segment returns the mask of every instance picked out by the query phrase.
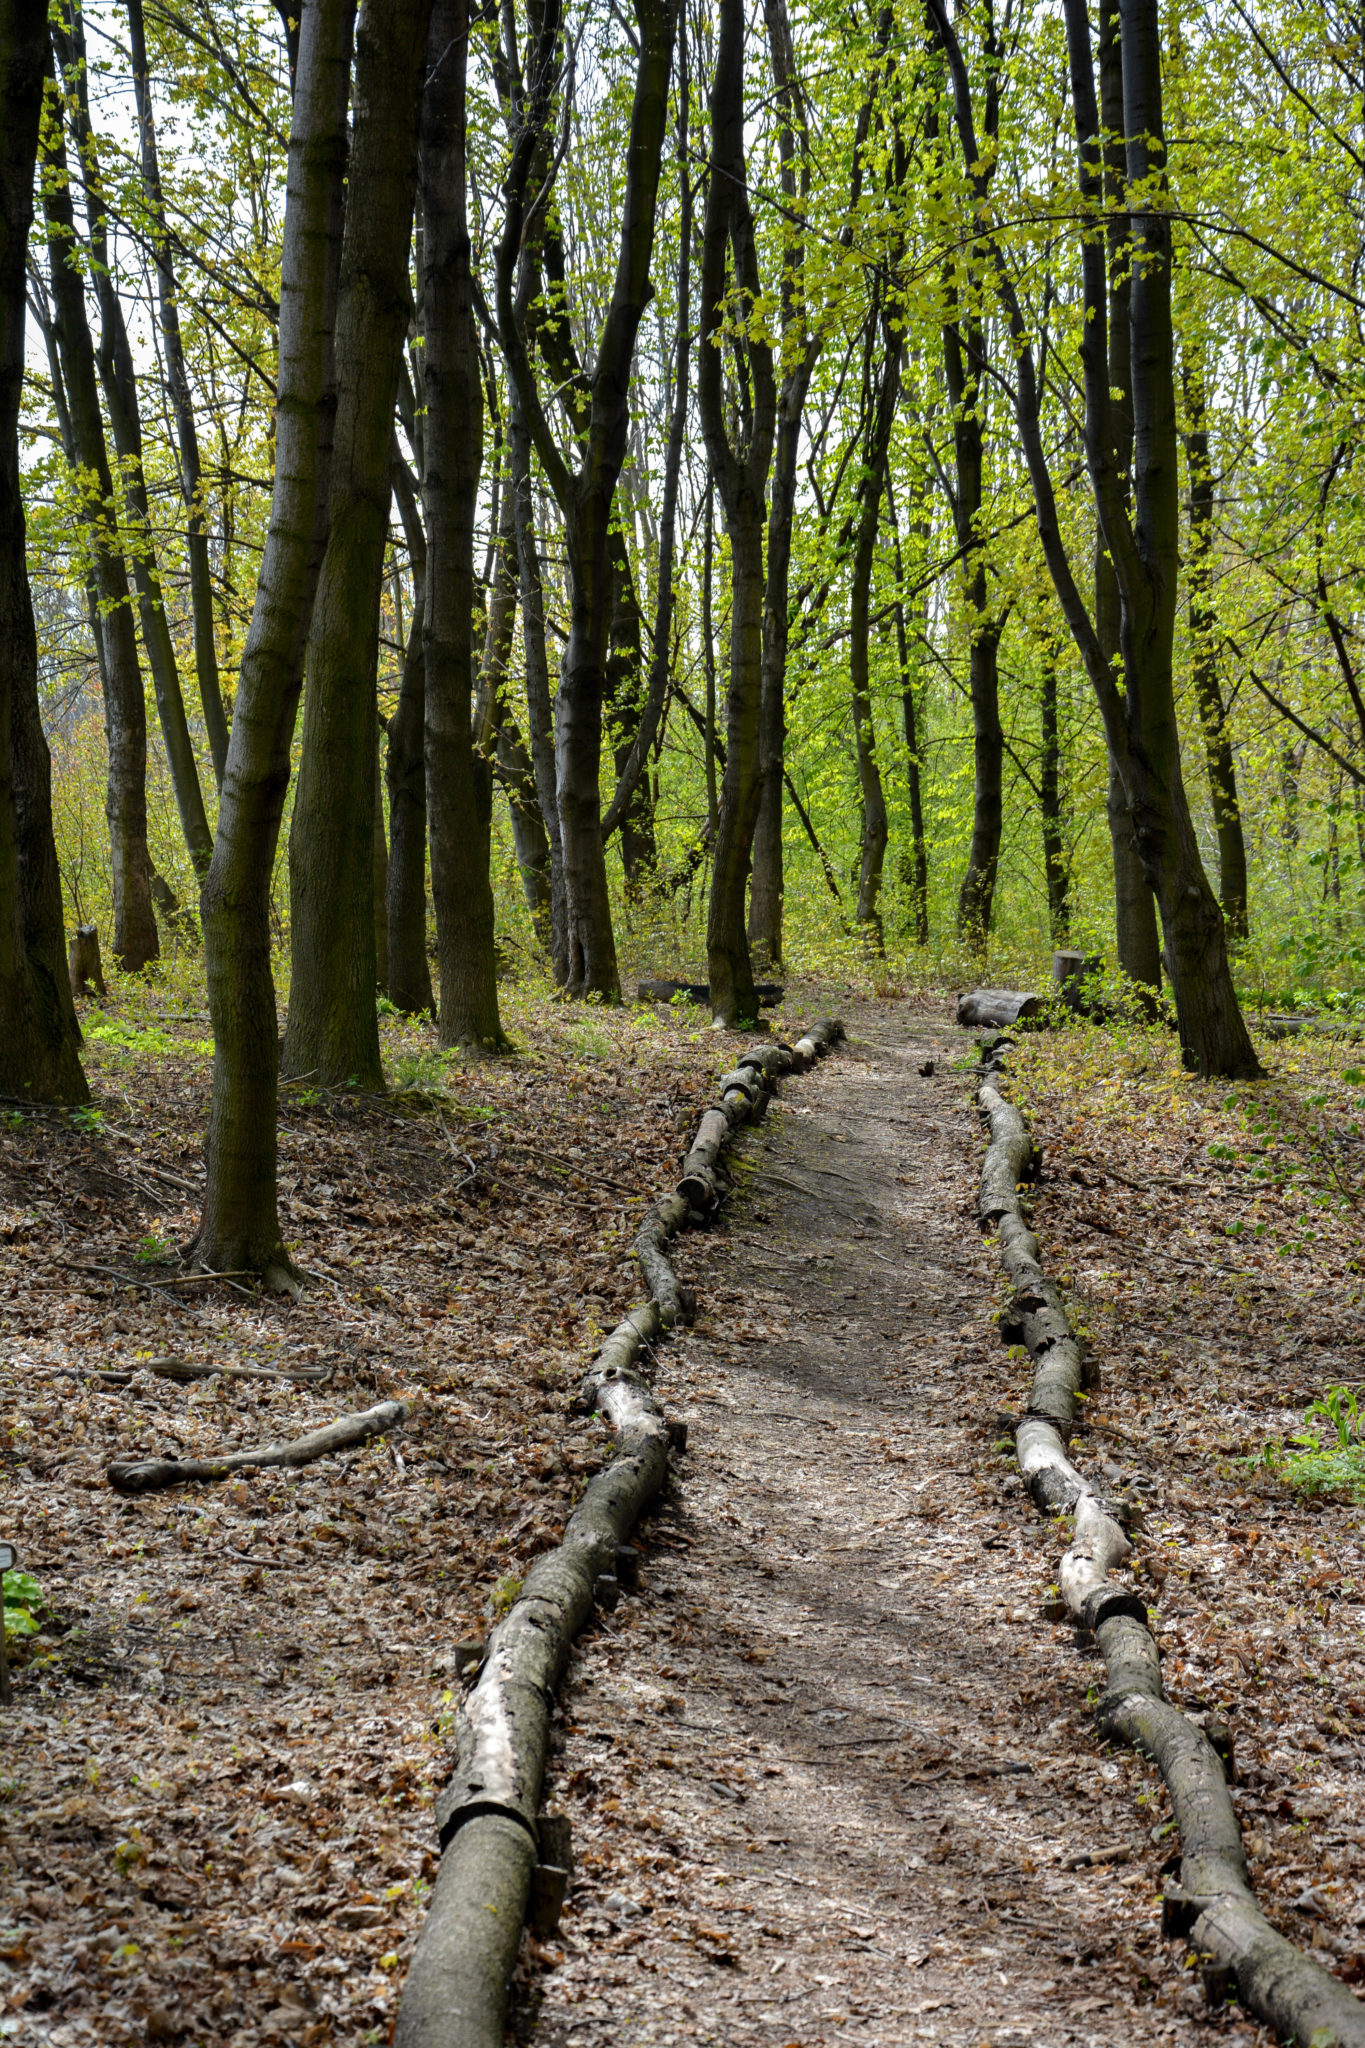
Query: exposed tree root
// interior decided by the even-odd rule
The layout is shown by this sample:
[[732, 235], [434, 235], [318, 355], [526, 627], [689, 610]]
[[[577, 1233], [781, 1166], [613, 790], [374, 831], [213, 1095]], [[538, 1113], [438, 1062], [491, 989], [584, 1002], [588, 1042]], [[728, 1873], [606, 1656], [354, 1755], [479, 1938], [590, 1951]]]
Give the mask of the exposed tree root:
[[1206, 1732], [1165, 1700], [1158, 1653], [1141, 1596], [1111, 1583], [1110, 1572], [1128, 1558], [1131, 1546], [1116, 1517], [1120, 1512], [1071, 1462], [1065, 1450], [1080, 1410], [1084, 1362], [1057, 1289], [1042, 1272], [1038, 1244], [1023, 1215], [1019, 1188], [1037, 1169], [1023, 1116], [999, 1092], [1007, 1040], [995, 1040], [986, 1049], [976, 1098], [990, 1133], [977, 1208], [984, 1229], [996, 1226], [1003, 1264], [1016, 1292], [1001, 1328], [1008, 1339], [1025, 1343], [1035, 1368], [1028, 1410], [1019, 1426], [1016, 1446], [1020, 1469], [1034, 1502], [1044, 1512], [1075, 1512], [1075, 1534], [1059, 1570], [1065, 1608], [1080, 1627], [1093, 1632], [1106, 1664], [1106, 1689], [1097, 1709], [1098, 1731], [1108, 1740], [1125, 1743], [1154, 1759], [1166, 1782], [1181, 1842], [1181, 1882], [1164, 1897], [1163, 1931], [1188, 1938], [1203, 1963], [1204, 1984], [1211, 2003], [1222, 2003], [1234, 1988], [1244, 2005], [1285, 2037], [1313, 2048], [1365, 2048], [1365, 2007], [1341, 1982], [1274, 1930], [1256, 1904], [1247, 1875], [1240, 1830], [1220, 1756]]
[[842, 1026], [826, 1019], [793, 1046], [765, 1045], [745, 1053], [721, 1085], [721, 1107], [704, 1112], [677, 1191], [662, 1197], [650, 1212], [634, 1247], [651, 1297], [629, 1311], [602, 1345], [574, 1404], [582, 1412], [600, 1411], [616, 1431], [615, 1456], [588, 1484], [558, 1548], [536, 1559], [510, 1612], [494, 1631], [474, 1686], [458, 1710], [456, 1767], [435, 1808], [444, 1859], [409, 1972], [394, 2037], [396, 2048], [502, 2048], [507, 1988], [529, 1902], [537, 1885], [562, 1892], [564, 1849], [540, 1812], [551, 1706], [573, 1642], [596, 1602], [614, 1606], [622, 1574], [636, 1567], [626, 1538], [667, 1481], [669, 1445], [684, 1446], [685, 1430], [668, 1422], [637, 1365], [643, 1351], [677, 1322], [689, 1318], [693, 1305], [672, 1270], [666, 1247], [694, 1211], [712, 1209], [720, 1196], [720, 1157], [736, 1127], [762, 1114], [779, 1074], [803, 1070], [843, 1035]]
[[413, 1411], [411, 1403], [388, 1401], [357, 1414], [347, 1416], [291, 1442], [228, 1454], [213, 1460], [154, 1459], [135, 1461], [116, 1461], [107, 1468], [107, 1477], [114, 1490], [127, 1494], [143, 1494], [193, 1481], [218, 1481], [250, 1469], [300, 1466], [399, 1428]]

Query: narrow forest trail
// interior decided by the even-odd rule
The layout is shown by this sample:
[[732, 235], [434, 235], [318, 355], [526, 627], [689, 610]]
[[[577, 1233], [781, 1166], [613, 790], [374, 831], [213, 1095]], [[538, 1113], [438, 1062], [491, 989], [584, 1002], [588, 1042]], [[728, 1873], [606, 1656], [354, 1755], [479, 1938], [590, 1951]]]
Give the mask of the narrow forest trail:
[[562, 1748], [547, 1803], [572, 1815], [578, 1871], [559, 1937], [517, 1996], [517, 2034], [554, 2048], [663, 2043], [1074, 2043], [1257, 2038], [1249, 2021], [1213, 2029], [1157, 1944], [1155, 1823], [1166, 1810], [1134, 1803], [1148, 1778], [1132, 1758], [1100, 1756], [1085, 1706], [1091, 1659], [1039, 1613], [1058, 1549], [994, 1451], [993, 1415], [1018, 1378], [993, 1329], [994, 1257], [971, 1218], [980, 1153], [962, 1060], [967, 1036], [898, 1006], [867, 1003], [849, 1014], [849, 1043], [815, 1073], [790, 1084], [740, 1150], [739, 1185], [716, 1231], [688, 1239], [702, 1315], [660, 1353], [656, 1385], [669, 1411], [690, 1417], [691, 1445], [673, 1501], [646, 1533], [643, 1589], [581, 1645], [560, 1714]]

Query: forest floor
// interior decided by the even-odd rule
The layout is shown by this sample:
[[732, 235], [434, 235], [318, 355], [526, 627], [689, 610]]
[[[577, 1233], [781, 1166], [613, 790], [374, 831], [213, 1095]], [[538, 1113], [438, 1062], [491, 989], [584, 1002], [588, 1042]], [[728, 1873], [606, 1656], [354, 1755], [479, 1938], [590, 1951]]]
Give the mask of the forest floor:
[[[482, 1636], [600, 1458], [604, 1432], [565, 1411], [595, 1337], [639, 1290], [626, 1249], [648, 1201], [665, 1187], [727, 1053], [693, 1012], [570, 1015], [527, 998], [508, 1018], [522, 1056], [493, 1066], [437, 1061], [423, 1033], [386, 1025], [396, 1095], [369, 1103], [289, 1093], [281, 1127], [287, 1224], [316, 1283], [297, 1304], [174, 1281], [163, 1259], [192, 1229], [208, 1059], [196, 1018], [109, 1012], [90, 1045], [99, 1116], [1, 1125], [0, 1524], [48, 1602], [7, 1718], [0, 1771], [0, 2038], [39, 2043], [379, 2043], [387, 2039], [434, 1867], [431, 1798], [448, 1766], [458, 1642]], [[692, 1433], [670, 1501], [642, 1533], [642, 1588], [581, 1640], [559, 1717], [551, 1800], [573, 1818], [578, 1873], [557, 1941], [524, 1945], [513, 2032], [550, 2048], [646, 2043], [1062, 2043], [1259, 2038], [1242, 2014], [1206, 2016], [1180, 1947], [1160, 1943], [1157, 1889], [1172, 1848], [1160, 1780], [1137, 1760], [1098, 1748], [1086, 1709], [1099, 1659], [1042, 1616], [1063, 1538], [1038, 1520], [999, 1444], [1027, 1374], [994, 1332], [1004, 1289], [972, 1216], [980, 1152], [965, 1037], [941, 1000], [849, 1005], [850, 1044], [783, 1092], [735, 1157], [737, 1188], [715, 1229], [683, 1238], [680, 1269], [702, 1300], [697, 1326], [659, 1350], [657, 1388]], [[1254, 1880], [1272, 1918], [1358, 1983], [1365, 1974], [1365, 1510], [1303, 1498], [1250, 1458], [1359, 1364], [1363, 1314], [1348, 1050], [1268, 1050], [1272, 1079], [1230, 1092], [1189, 1083], [1157, 1036], [1074, 1031], [1022, 1043], [1011, 1082], [1046, 1150], [1035, 1226], [1092, 1342], [1102, 1375], [1086, 1445], [1146, 1507], [1140, 1554], [1174, 1699], [1234, 1724]], [[189, 1453], [278, 1439], [394, 1393], [422, 1401], [404, 1434], [323, 1466], [125, 1502], [108, 1491], [104, 1465], [133, 1446]], [[324, 1386], [220, 1378], [188, 1389], [149, 1370], [163, 1355], [332, 1368]]]

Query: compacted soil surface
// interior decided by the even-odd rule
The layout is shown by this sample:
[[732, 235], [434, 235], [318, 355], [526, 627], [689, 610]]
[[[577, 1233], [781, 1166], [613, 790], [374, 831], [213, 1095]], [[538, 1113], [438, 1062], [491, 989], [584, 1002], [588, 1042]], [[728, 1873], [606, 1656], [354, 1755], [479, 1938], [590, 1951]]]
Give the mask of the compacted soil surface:
[[[849, 1042], [812, 1075], [785, 1083], [762, 1129], [741, 1144], [735, 1193], [718, 1228], [683, 1241], [703, 1308], [695, 1328], [660, 1351], [655, 1382], [666, 1405], [690, 1419], [690, 1446], [670, 1501], [645, 1535], [644, 1587], [584, 1642], [562, 1708], [553, 1801], [573, 1818], [577, 1876], [556, 1942], [528, 1945], [517, 2002], [518, 2033], [554, 2048], [705, 2042], [808, 2048], [827, 2043], [1053, 2044], [1269, 2040], [1237, 2007], [1211, 2016], [1185, 1945], [1160, 1940], [1159, 1890], [1175, 1846], [1160, 1778], [1142, 1761], [1098, 1746], [1086, 1703], [1103, 1671], [1095, 1649], [1043, 1617], [1067, 1532], [1038, 1518], [1015, 1473], [1007, 1427], [1027, 1390], [1026, 1368], [994, 1331], [1004, 1289], [972, 1208], [983, 1148], [972, 1103], [971, 1041], [932, 1014], [867, 1002], [848, 1010]], [[1355, 1894], [1344, 1886], [1362, 1805], [1325, 1806], [1326, 1832], [1315, 1845], [1295, 1793], [1248, 1794], [1297, 1845], [1298, 1867], [1321, 1873], [1317, 1912], [1281, 1915], [1288, 1932], [1351, 1961]], [[1189, 1459], [1140, 1475], [1155, 1571], [1202, 1561], [1195, 1485], [1226, 1513], [1226, 1472]], [[1273, 1616], [1284, 1596], [1246, 1571], [1239, 1592]], [[1084, 1452], [1108, 1459], [1124, 1390], [1110, 1389], [1110, 1435]], [[1143, 1338], [1141, 1303], [1127, 1308], [1128, 1340]], [[1037, 1216], [1049, 1259], [1046, 1183]], [[1360, 1649], [1359, 1606], [1344, 1635]]]

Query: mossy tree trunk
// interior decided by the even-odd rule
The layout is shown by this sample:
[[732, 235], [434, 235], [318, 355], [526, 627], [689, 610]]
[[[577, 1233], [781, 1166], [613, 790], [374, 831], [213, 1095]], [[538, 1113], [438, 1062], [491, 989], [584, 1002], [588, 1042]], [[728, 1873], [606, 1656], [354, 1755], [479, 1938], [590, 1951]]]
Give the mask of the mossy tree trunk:
[[434, 1014], [435, 1006], [427, 950], [424, 614], [425, 610], [426, 544], [414, 478], [395, 446], [393, 482], [408, 549], [413, 585], [413, 607], [406, 640], [398, 701], [389, 723], [385, 768], [389, 805], [390, 846], [386, 878], [386, 914], [388, 953], [388, 995], [396, 1008], [408, 1015]]

